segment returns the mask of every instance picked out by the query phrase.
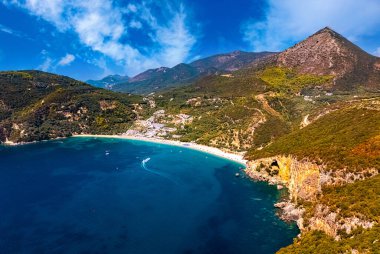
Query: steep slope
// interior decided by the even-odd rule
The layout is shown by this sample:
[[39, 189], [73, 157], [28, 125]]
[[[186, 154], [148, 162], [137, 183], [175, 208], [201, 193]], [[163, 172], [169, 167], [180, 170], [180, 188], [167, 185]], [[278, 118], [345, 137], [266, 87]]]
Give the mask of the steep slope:
[[137, 94], [147, 94], [154, 92], [161, 91], [168, 88], [188, 84], [201, 77], [213, 74], [237, 70], [246, 67], [253, 62], [263, 57], [274, 54], [275, 53], [265, 52], [257, 53], [249, 52], [235, 51], [230, 53], [217, 55], [194, 61], [193, 63], [187, 64], [182, 63], [175, 66], [173, 68], [163, 67], [148, 70], [132, 78], [127, 82], [117, 84], [111, 89], [116, 91], [136, 93]]
[[108, 89], [112, 89], [113, 86], [120, 83], [126, 82], [130, 79], [128, 76], [114, 75], [109, 75], [100, 80], [88, 80], [85, 82], [96, 87]]
[[126, 94], [119, 94], [92, 87], [86, 84], [67, 77], [36, 71], [18, 71], [16, 72], [0, 72], [0, 142], [10, 141], [17, 142], [38, 140], [69, 136], [76, 133], [119, 133], [127, 130], [134, 120], [138, 117], [136, 109], [143, 104], [140, 97]]
[[[271, 144], [261, 150], [252, 150], [247, 156], [252, 159], [261, 158], [256, 161], [264, 161], [268, 157], [270, 164], [286, 155], [294, 161], [289, 164], [299, 166], [298, 171], [293, 174], [288, 181], [290, 193], [295, 192], [301, 193], [306, 191], [311, 194], [311, 187], [316, 185], [314, 200], [299, 199], [296, 208], [290, 209], [289, 215], [294, 211], [298, 211], [302, 218], [298, 217], [297, 222], [302, 232], [301, 238], [296, 238], [294, 244], [282, 249], [277, 253], [376, 253], [379, 248], [378, 242], [380, 217], [380, 152], [380, 98], [373, 98], [369, 100], [361, 100], [349, 101], [318, 119], [303, 129], [295, 131], [276, 140]], [[276, 177], [285, 167], [281, 163], [276, 161], [277, 166], [264, 166], [260, 169], [256, 167], [248, 169], [248, 174], [269, 174]], [[316, 170], [313, 177], [307, 177], [307, 164], [312, 165]]]
[[301, 73], [321, 75], [330, 75], [334, 76], [334, 82], [331, 89], [336, 90], [352, 90], [361, 87], [370, 90], [380, 90], [380, 58], [370, 55], [352, 43], [341, 35], [327, 27], [326, 27], [299, 43], [276, 56], [273, 60], [276, 65], [294, 69]]
[[353, 100], [340, 103], [340, 106], [330, 107], [326, 106], [323, 111], [328, 112], [333, 111], [313, 121], [307, 126], [282, 137], [260, 150], [253, 149], [248, 152], [247, 157], [252, 160], [265, 157], [271, 157], [277, 155], [294, 155], [300, 159], [307, 158], [317, 161], [322, 161], [329, 170], [338, 170], [346, 168], [347, 171], [357, 171], [371, 167], [380, 168], [379, 140], [380, 136], [380, 98], [373, 98], [362, 100]]

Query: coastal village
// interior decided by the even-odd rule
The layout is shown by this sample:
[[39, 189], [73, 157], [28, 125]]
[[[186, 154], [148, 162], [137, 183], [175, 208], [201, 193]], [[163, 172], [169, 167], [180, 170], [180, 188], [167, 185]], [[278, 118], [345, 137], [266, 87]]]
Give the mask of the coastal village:
[[[152, 116], [145, 120], [139, 120], [135, 121], [133, 125], [124, 135], [131, 136], [153, 138], [169, 138], [177, 139], [181, 137], [172, 133], [176, 132], [180, 128], [184, 128], [185, 125], [191, 123], [193, 119], [190, 115], [183, 114], [171, 115], [166, 114], [164, 110], [158, 110], [152, 114]], [[167, 127], [171, 125], [173, 127]]]

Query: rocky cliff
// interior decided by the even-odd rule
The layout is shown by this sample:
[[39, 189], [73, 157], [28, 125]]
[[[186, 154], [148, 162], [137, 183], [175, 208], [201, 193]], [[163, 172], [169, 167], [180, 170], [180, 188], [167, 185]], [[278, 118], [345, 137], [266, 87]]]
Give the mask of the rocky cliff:
[[290, 197], [290, 200], [297, 204], [300, 201], [311, 201], [316, 200], [317, 195], [321, 192], [321, 182], [320, 178], [321, 166], [307, 160], [300, 161], [292, 156], [277, 156], [273, 157], [256, 160], [248, 162], [248, 166], [246, 172], [249, 176], [256, 179], [265, 180], [275, 184], [284, 184], [288, 189]]

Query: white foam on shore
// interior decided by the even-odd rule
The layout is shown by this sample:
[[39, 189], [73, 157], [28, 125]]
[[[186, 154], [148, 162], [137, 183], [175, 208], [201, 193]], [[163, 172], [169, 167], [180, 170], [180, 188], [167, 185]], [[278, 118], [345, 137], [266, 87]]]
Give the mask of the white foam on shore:
[[73, 137], [87, 137], [110, 138], [123, 139], [143, 141], [163, 144], [177, 146], [195, 150], [211, 154], [220, 157], [233, 161], [246, 166], [247, 160], [245, 160], [241, 154], [237, 154], [226, 152], [214, 147], [211, 147], [194, 143], [189, 143], [164, 139], [135, 136], [123, 135], [99, 135], [83, 134], [78, 135], [73, 135]]

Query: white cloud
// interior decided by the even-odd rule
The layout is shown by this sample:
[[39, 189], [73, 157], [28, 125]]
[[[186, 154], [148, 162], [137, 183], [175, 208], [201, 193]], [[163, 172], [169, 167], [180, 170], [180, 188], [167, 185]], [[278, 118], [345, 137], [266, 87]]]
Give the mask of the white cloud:
[[179, 12], [175, 14], [175, 15], [167, 26], [162, 27], [158, 26], [156, 30], [157, 32], [154, 39], [157, 40], [162, 47], [161, 53], [159, 55], [160, 59], [162, 59], [167, 66], [172, 66], [181, 62], [189, 55], [190, 51], [196, 40], [194, 36], [190, 34], [185, 24], [186, 16], [182, 5]]
[[42, 49], [40, 53], [42, 61], [42, 62], [36, 69], [44, 71], [55, 71], [57, 67], [66, 66], [72, 63], [76, 58], [75, 56], [71, 54], [67, 54], [59, 59], [56, 59], [50, 56], [52, 55], [45, 49]]
[[307, 1], [301, 0], [269, 0], [268, 7], [266, 13], [266, 19], [258, 22], [253, 20], [247, 22], [243, 25], [244, 39], [250, 43], [252, 50], [259, 51], [267, 50], [272, 51], [283, 50], [290, 43], [300, 40], [326, 26], [330, 27], [354, 41], [363, 36], [370, 36], [380, 31], [380, 0], [363, 0], [359, 1], [355, 0], [311, 0]]
[[133, 28], [138, 29], [142, 28], [142, 23], [140, 21], [132, 20], [129, 24], [130, 27]]
[[66, 56], [62, 57], [58, 63], [59, 66], [65, 66], [70, 64], [75, 60], [75, 56], [71, 54], [66, 54]]
[[53, 68], [52, 64], [53, 66], [53, 61], [50, 57], [46, 57], [42, 64], [37, 67], [37, 69], [44, 71], [48, 71], [52, 69]]
[[137, 12], [137, 8], [136, 5], [132, 4], [128, 4], [127, 9], [128, 11], [136, 13]]
[[[9, 5], [15, 5], [21, 8], [28, 10], [30, 14], [37, 16], [51, 23], [61, 32], [74, 31], [78, 36], [81, 43], [95, 51], [100, 53], [112, 59], [117, 64], [125, 67], [125, 72], [131, 75], [135, 74], [148, 68], [153, 68], [161, 66], [172, 66], [186, 60], [196, 40], [189, 29], [184, 8], [182, 7], [177, 10], [171, 8], [167, 8], [165, 17], [169, 17], [164, 21], [158, 22], [154, 16], [150, 13], [150, 3], [133, 4], [129, 4], [126, 9], [118, 8], [112, 0], [97, 0], [89, 1], [73, 0], [69, 1], [61, 0], [9, 0], [4, 2]], [[135, 38], [128, 38], [128, 28], [138, 28], [142, 26], [142, 21], [150, 27], [145, 31], [150, 31], [149, 35], [154, 43], [153, 47], [148, 49], [135, 43], [126, 43], [126, 41], [133, 41]]]

